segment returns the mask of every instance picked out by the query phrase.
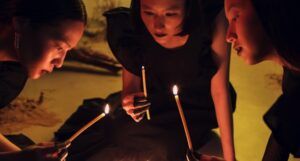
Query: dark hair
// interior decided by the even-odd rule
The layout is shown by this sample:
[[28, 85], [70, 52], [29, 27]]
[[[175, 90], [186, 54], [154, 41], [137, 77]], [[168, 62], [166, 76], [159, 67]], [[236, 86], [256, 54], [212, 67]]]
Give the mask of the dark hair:
[[265, 31], [269, 37], [271, 42], [274, 46], [280, 56], [293, 66], [300, 69], [300, 40], [299, 42], [300, 34], [300, 14], [298, 2], [297, 0], [284, 0], [286, 1], [278, 0], [252, 0], [253, 5], [262, 24]]
[[31, 22], [39, 25], [39, 24], [43, 25], [44, 24], [54, 23], [59, 21], [68, 19], [82, 21], [85, 25], [87, 22], [87, 17], [86, 10], [84, 4], [81, 0], [15, 0], [15, 8], [13, 14], [13, 16], [18, 16], [28, 18]]
[[[188, 34], [198, 26], [200, 26], [199, 25], [203, 19], [203, 15], [202, 12], [203, 10], [200, 0], [185, 0], [185, 13], [183, 21], [183, 25], [182, 32], [178, 35], [184, 35]], [[134, 28], [135, 26], [136, 30], [145, 29], [144, 23], [142, 21], [140, 14], [140, 0], [132, 0], [131, 3], [131, 10], [133, 18]]]

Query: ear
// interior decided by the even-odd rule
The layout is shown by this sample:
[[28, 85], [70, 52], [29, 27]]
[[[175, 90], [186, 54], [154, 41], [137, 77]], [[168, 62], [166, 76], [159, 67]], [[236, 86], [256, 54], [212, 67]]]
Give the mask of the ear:
[[20, 17], [13, 17], [12, 22], [13, 22], [13, 26], [15, 30], [15, 32], [22, 33], [26, 31], [30, 26], [30, 20], [28, 18]]

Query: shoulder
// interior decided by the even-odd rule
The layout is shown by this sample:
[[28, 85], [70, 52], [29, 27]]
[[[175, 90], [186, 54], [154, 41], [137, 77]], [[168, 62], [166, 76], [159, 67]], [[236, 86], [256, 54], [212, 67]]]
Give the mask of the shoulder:
[[131, 9], [123, 7], [119, 7], [108, 11], [103, 14], [107, 20], [107, 38], [108, 44], [112, 52], [117, 59], [123, 66], [127, 70], [137, 75], [138, 71], [137, 70], [141, 64], [142, 59], [140, 53], [141, 49], [143, 45], [141, 40], [142, 38], [134, 29], [131, 16]]
[[28, 77], [27, 78], [27, 73], [25, 68], [20, 64], [16, 62], [0, 62], [0, 108], [4, 107], [5, 106], [16, 97], [18, 96], [21, 91], [24, 87]]

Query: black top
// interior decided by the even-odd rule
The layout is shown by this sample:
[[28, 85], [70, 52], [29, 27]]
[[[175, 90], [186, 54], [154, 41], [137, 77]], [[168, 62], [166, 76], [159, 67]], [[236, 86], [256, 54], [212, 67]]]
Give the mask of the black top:
[[[121, 64], [130, 72], [140, 77], [143, 64], [145, 66], [146, 74], [147, 90], [151, 105], [151, 114], [161, 114], [177, 110], [176, 104], [172, 92], [172, 85], [177, 84], [180, 89], [179, 94], [184, 111], [196, 116], [198, 112], [211, 117], [211, 122], [215, 122], [215, 117], [214, 106], [210, 91], [211, 85], [211, 79], [216, 72], [217, 68], [212, 57], [211, 44], [211, 35], [207, 32], [210, 25], [198, 27], [195, 31], [192, 31], [187, 42], [184, 46], [174, 49], [166, 49], [158, 44], [147, 31], [140, 33], [135, 32], [132, 25], [130, 15], [130, 10], [125, 8], [118, 8], [104, 14], [108, 20], [107, 36], [110, 47], [112, 51]], [[233, 104], [235, 104], [235, 96], [233, 88], [231, 88], [232, 97], [234, 98]], [[220, 7], [211, 8], [218, 11], [222, 10], [222, 6]], [[214, 17], [220, 12], [210, 12], [216, 14], [210, 17]]]
[[22, 65], [17, 62], [7, 61], [1, 62], [0, 60], [0, 108], [4, 107], [8, 104], [15, 98], [17, 97], [22, 90], [25, 85], [27, 78], [27, 74], [26, 70]]
[[274, 136], [278, 142], [294, 154], [295, 156], [300, 157], [300, 121], [299, 117], [300, 111], [300, 73], [289, 70], [285, 68], [283, 77], [282, 88], [283, 93], [277, 100], [268, 112], [265, 114], [264, 119], [266, 123], [272, 131]]

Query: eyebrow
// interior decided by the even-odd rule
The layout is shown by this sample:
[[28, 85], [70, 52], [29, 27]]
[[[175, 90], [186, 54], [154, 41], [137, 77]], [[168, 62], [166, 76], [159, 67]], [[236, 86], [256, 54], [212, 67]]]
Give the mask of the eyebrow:
[[68, 42], [66, 37], [65, 36], [60, 34], [56, 34], [55, 37], [55, 39], [63, 42], [66, 44], [68, 44], [66, 45], [70, 48], [72, 48], [72, 47], [69, 42]]

